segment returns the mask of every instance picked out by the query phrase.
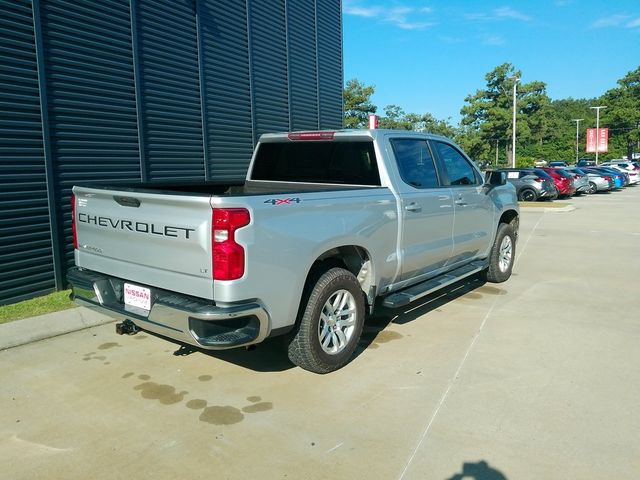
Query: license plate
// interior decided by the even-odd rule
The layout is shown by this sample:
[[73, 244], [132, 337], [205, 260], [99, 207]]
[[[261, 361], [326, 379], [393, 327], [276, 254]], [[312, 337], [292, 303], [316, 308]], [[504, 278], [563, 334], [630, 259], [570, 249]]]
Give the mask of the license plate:
[[151, 310], [151, 293], [150, 289], [130, 284], [124, 283], [124, 304], [146, 310]]

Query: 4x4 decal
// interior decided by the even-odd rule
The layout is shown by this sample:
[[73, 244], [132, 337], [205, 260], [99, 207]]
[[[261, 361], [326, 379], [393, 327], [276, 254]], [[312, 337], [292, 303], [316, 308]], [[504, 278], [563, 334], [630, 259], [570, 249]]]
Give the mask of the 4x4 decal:
[[266, 204], [271, 204], [275, 206], [280, 205], [290, 205], [294, 203], [300, 204], [303, 200], [297, 197], [292, 197], [294, 198], [285, 198], [269, 199], [263, 202]]

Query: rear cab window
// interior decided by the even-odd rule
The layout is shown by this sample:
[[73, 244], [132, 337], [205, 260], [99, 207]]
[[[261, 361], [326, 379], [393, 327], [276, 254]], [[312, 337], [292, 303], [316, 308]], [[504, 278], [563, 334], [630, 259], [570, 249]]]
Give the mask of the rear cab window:
[[360, 141], [341, 141], [337, 140], [325, 141], [289, 141], [261, 143], [258, 149], [251, 174], [251, 179], [280, 182], [323, 183], [374, 186], [381, 186], [373, 141], [369, 139]]

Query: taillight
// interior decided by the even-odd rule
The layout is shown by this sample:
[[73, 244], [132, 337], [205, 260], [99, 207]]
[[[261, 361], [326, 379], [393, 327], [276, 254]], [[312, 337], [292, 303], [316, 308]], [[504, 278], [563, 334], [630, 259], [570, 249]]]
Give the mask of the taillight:
[[612, 177], [608, 176], [603, 176], [603, 180], [604, 179], [607, 181], [611, 181], [612, 179]]
[[533, 179], [535, 180], [534, 181], [541, 183], [545, 180], [539, 177], [537, 177]]
[[218, 280], [233, 280], [241, 278], [244, 274], [245, 268], [245, 255], [244, 248], [235, 241], [235, 234], [236, 230], [249, 224], [250, 222], [250, 215], [248, 210], [243, 208], [214, 208], [212, 212], [212, 247], [213, 279]]
[[73, 247], [74, 249], [78, 249], [78, 245], [76, 225], [75, 204], [75, 197], [74, 193], [71, 193], [70, 201], [71, 207], [71, 217], [72, 221], [71, 225], [73, 242]]

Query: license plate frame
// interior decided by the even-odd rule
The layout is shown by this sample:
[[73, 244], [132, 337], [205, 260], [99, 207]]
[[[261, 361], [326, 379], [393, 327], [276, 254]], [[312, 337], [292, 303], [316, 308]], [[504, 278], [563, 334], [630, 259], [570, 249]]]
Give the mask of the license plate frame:
[[123, 290], [123, 298], [125, 307], [132, 307], [149, 312], [151, 308], [151, 289], [137, 285], [128, 283], [124, 283]]

